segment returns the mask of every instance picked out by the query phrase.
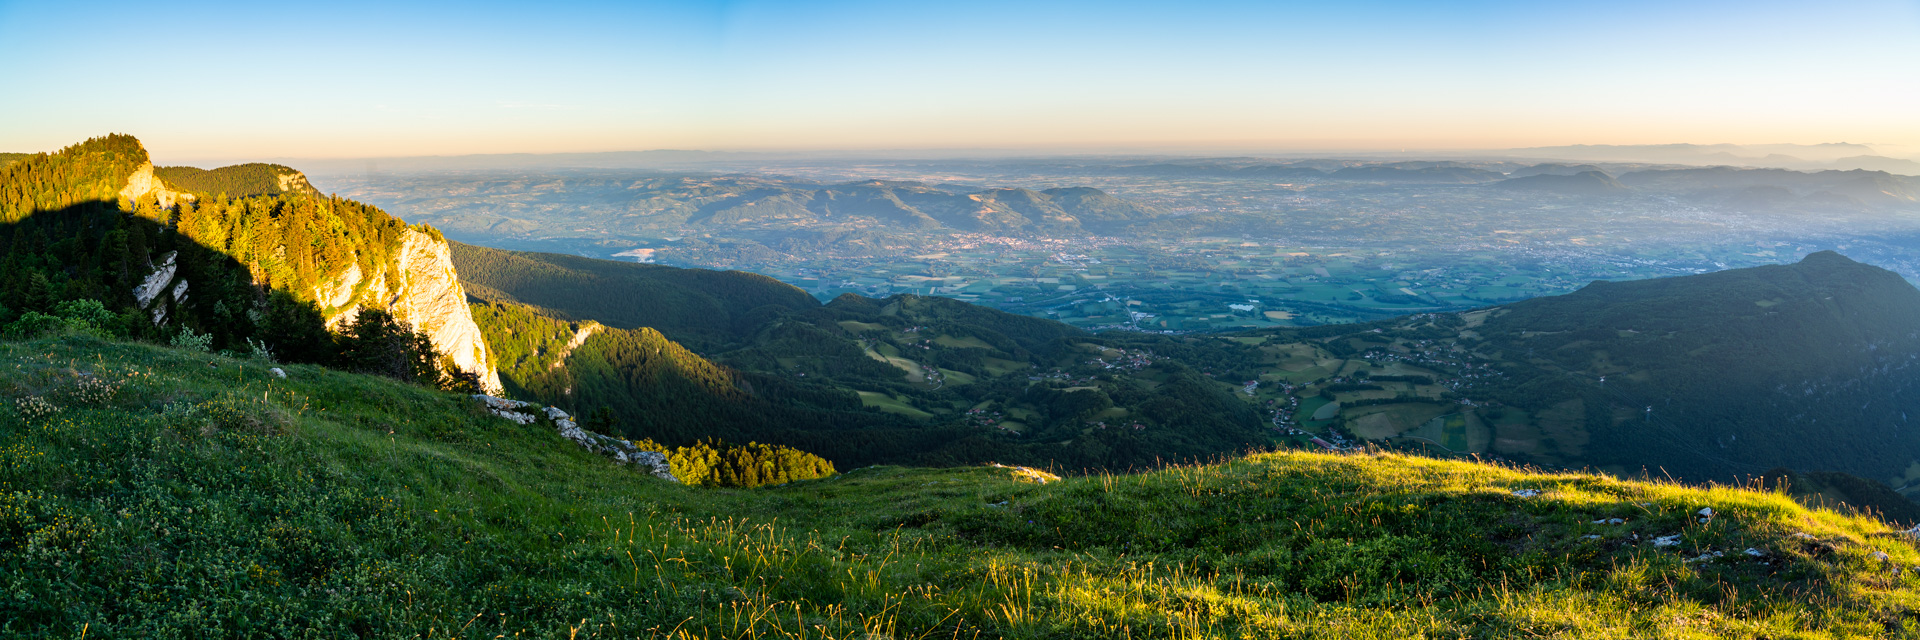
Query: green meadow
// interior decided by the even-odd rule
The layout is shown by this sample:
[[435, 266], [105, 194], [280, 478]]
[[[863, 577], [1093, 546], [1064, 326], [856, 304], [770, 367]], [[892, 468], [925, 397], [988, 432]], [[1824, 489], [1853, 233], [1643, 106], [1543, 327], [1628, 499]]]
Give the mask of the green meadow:
[[1394, 455], [1259, 453], [1204, 464], [1057, 479], [1013, 469], [865, 467], [824, 479], [749, 490], [696, 488], [669, 483], [617, 465], [556, 436], [550, 424], [520, 425], [488, 415], [465, 397], [312, 366], [285, 366], [286, 379], [270, 376], [267, 363], [72, 334], [0, 346], [0, 637], [1116, 638], [1777, 638], [1914, 637], [1920, 558], [1910, 538], [1871, 519], [1804, 508], [1784, 495], [1737, 488], [1697, 488]]

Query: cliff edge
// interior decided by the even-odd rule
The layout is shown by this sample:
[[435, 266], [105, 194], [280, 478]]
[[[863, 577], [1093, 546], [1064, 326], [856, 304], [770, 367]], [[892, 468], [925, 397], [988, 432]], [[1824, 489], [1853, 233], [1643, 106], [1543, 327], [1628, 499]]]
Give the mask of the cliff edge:
[[329, 329], [337, 330], [352, 322], [364, 308], [380, 308], [429, 335], [436, 349], [451, 358], [456, 366], [479, 377], [485, 393], [497, 395], [504, 391], [481, 333], [473, 319], [446, 241], [410, 228], [401, 233], [394, 260], [369, 278], [356, 266], [315, 288], [314, 295], [324, 309]]

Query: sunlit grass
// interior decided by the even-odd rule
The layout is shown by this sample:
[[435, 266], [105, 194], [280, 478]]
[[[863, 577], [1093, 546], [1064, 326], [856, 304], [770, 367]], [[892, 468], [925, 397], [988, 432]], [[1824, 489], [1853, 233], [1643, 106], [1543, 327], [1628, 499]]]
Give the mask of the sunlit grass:
[[[1270, 453], [1137, 474], [1102, 474], [1037, 485], [1001, 468], [935, 469], [868, 467], [829, 478], [753, 490], [696, 489], [658, 481], [591, 455], [541, 428], [490, 418], [464, 398], [314, 367], [290, 366], [287, 380], [267, 377], [262, 364], [70, 336], [0, 346], [0, 621], [0, 635], [117, 637], [368, 636], [386, 637], [1097, 638], [1725, 638], [1911, 637], [1920, 559], [1909, 540], [1866, 518], [1805, 509], [1782, 495], [1722, 487], [1705, 489], [1408, 457]], [[58, 410], [18, 409], [24, 397], [41, 397]]]

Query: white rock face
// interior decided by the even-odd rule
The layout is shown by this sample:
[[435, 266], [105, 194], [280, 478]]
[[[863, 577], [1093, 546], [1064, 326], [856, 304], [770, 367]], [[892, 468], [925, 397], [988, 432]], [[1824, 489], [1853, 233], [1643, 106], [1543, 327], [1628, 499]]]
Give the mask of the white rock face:
[[353, 301], [354, 288], [362, 281], [363, 274], [358, 264], [353, 262], [345, 272], [331, 281], [323, 283], [315, 287], [314, 297], [323, 309], [332, 309], [346, 306]]
[[409, 229], [403, 234], [398, 263], [398, 287], [390, 278], [388, 282], [394, 293], [388, 308], [396, 317], [427, 333], [437, 349], [451, 357], [457, 366], [480, 377], [483, 391], [497, 394], [503, 388], [492, 364], [482, 335], [472, 317], [452, 262], [448, 245], [423, 233]]
[[143, 279], [142, 284], [134, 289], [134, 293], [138, 306], [145, 310], [171, 284], [177, 271], [176, 252], [169, 252], [161, 255], [159, 266], [151, 273]]
[[[398, 320], [405, 322], [428, 335], [437, 350], [451, 357], [457, 367], [480, 377], [481, 390], [489, 394], [500, 394], [503, 389], [481, 333], [472, 317], [452, 262], [447, 244], [419, 231], [409, 229], [403, 232], [392, 269], [385, 265], [369, 278], [356, 265], [331, 282], [315, 291], [327, 310], [340, 309], [327, 319], [329, 329], [338, 330], [350, 324], [363, 308], [384, 308]], [[357, 298], [353, 297], [353, 290], [364, 278], [368, 281]]]
[[154, 166], [150, 163], [143, 163], [129, 179], [128, 183], [119, 193], [120, 197], [134, 202], [150, 193], [157, 195], [161, 207], [172, 207], [176, 201], [190, 201], [194, 199], [192, 195], [167, 189], [164, 183], [154, 175]]
[[302, 173], [296, 172], [294, 173], [283, 173], [275, 175], [278, 181], [278, 188], [283, 192], [287, 192], [299, 190], [305, 191], [313, 189], [308, 182], [305, 176]]
[[597, 322], [589, 320], [584, 326], [580, 327], [558, 355], [554, 362], [550, 365], [550, 369], [558, 369], [564, 366], [566, 360], [570, 355], [572, 351], [584, 343], [589, 337], [605, 328]]

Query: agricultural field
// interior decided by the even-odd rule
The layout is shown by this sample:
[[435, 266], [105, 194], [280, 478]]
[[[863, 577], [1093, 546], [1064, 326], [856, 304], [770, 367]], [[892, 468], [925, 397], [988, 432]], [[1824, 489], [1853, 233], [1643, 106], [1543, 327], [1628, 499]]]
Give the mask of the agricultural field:
[[[932, 243], [957, 247], [880, 262], [819, 257], [736, 265], [795, 285], [824, 300], [845, 294], [881, 297], [904, 293], [949, 297], [1019, 313], [1058, 320], [1084, 328], [1182, 333], [1359, 322], [1413, 313], [1474, 308], [1571, 291], [1597, 279], [1630, 280], [1692, 272], [1651, 258], [1642, 263], [1619, 261], [1560, 268], [1528, 264], [1492, 252], [1476, 255], [1419, 254], [1374, 248], [1301, 247], [1231, 238], [1200, 238], [1175, 241], [1092, 239], [1041, 246], [1009, 239], [993, 244], [978, 238], [927, 240]], [[1739, 265], [1753, 262], [1727, 256]]]

